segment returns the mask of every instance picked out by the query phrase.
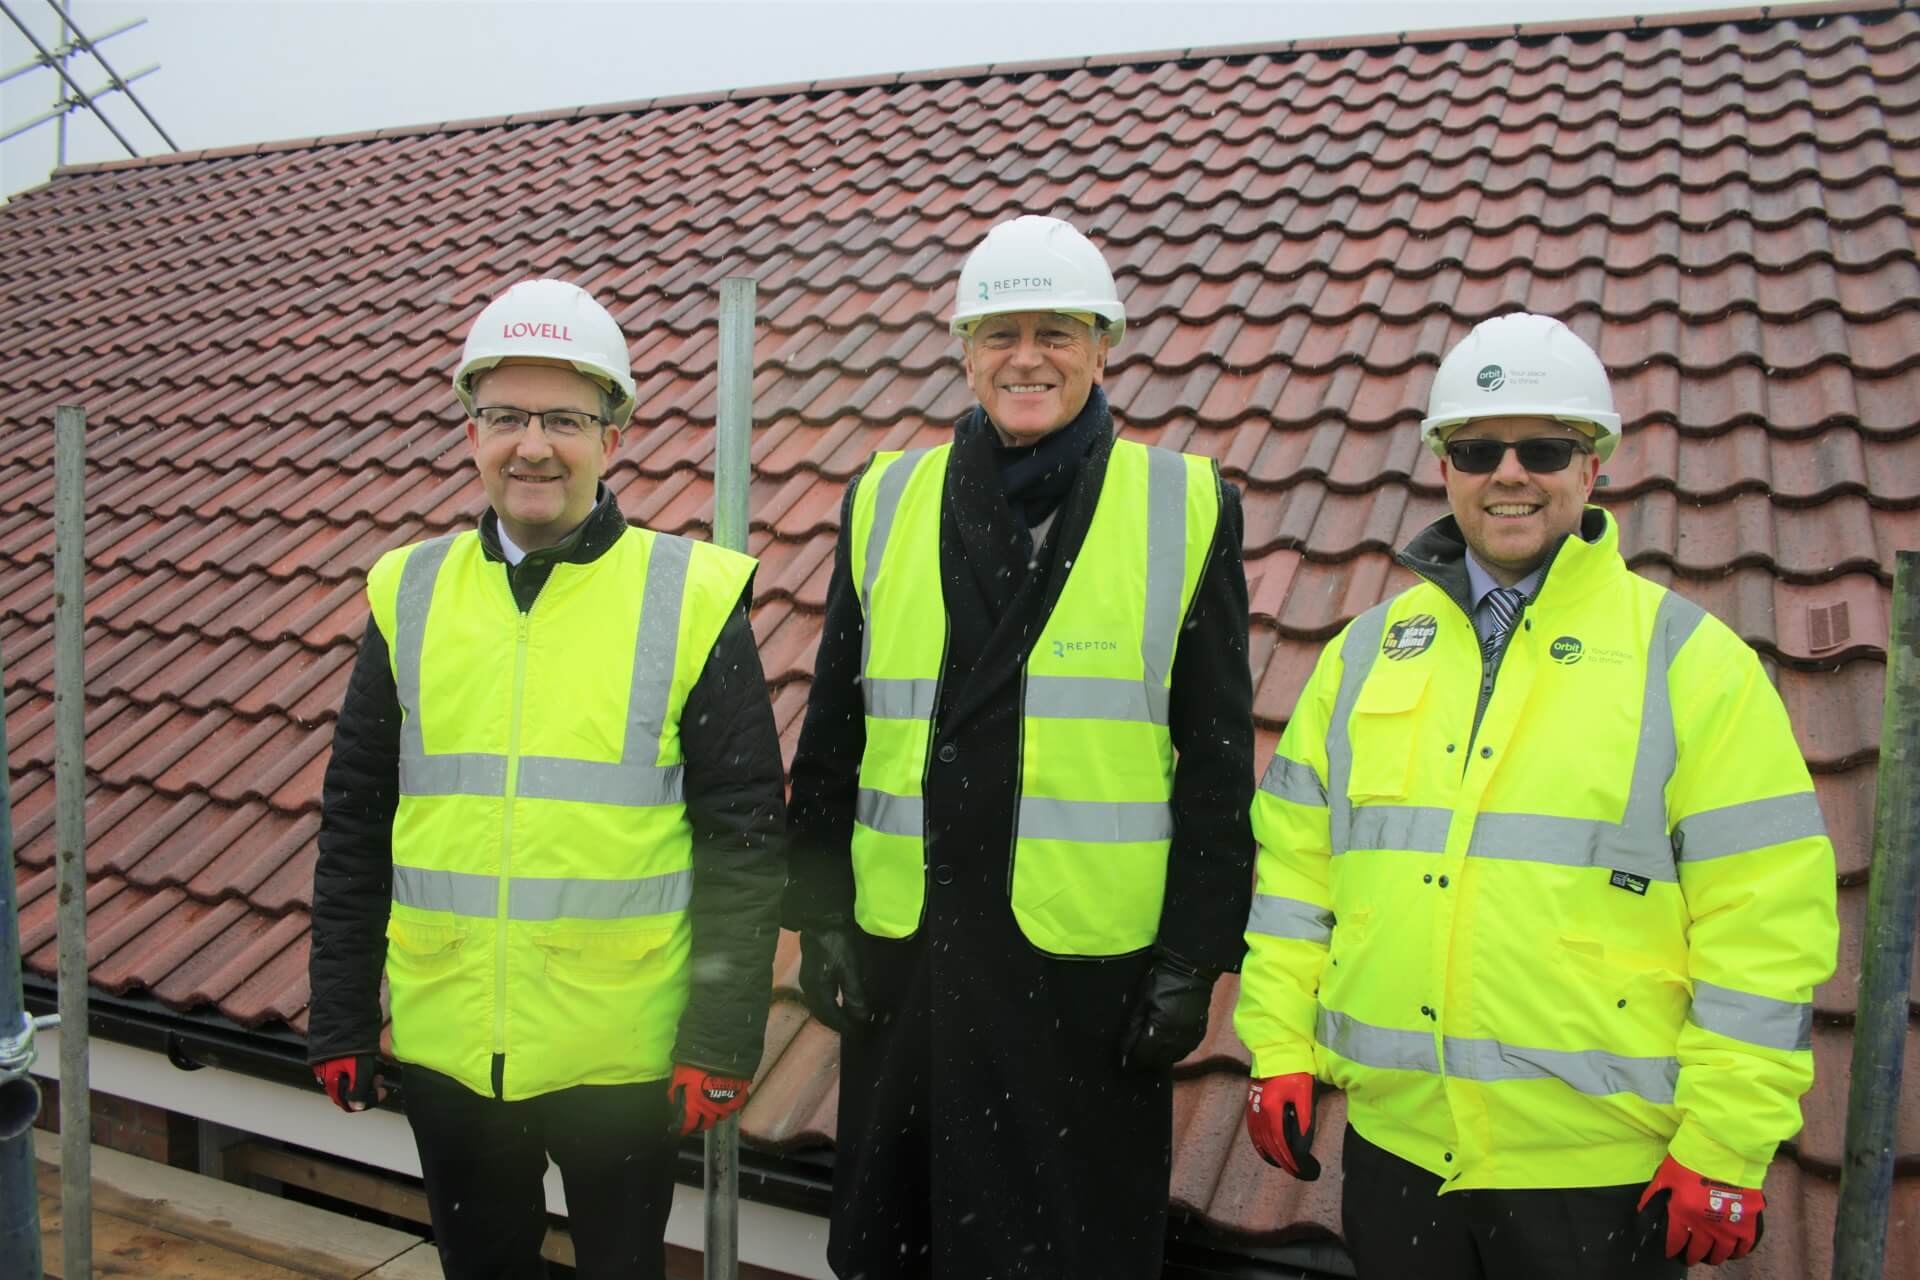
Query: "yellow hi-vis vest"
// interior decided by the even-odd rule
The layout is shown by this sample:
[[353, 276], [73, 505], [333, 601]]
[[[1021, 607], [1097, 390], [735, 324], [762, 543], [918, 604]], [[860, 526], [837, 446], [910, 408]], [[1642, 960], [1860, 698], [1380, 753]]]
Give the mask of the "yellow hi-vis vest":
[[[1149, 945], [1157, 934], [1173, 825], [1171, 803], [1174, 757], [1167, 717], [1174, 655], [1218, 520], [1218, 483], [1210, 460], [1116, 440], [1088, 533], [1052, 612], [1025, 662], [1018, 809], [1010, 894], [1013, 912], [1025, 936], [1042, 952], [1086, 956], [1120, 955]], [[925, 903], [923, 780], [946, 650], [947, 618], [940, 573], [940, 510], [951, 446], [877, 454], [852, 498], [850, 574], [864, 614], [862, 677], [866, 734], [852, 844], [857, 922], [870, 934], [899, 939], [918, 931]]]
[[1311, 1071], [1346, 1091], [1350, 1122], [1367, 1139], [1445, 1179], [1443, 1190], [1598, 1186], [1644, 1182], [1668, 1152], [1692, 1170], [1739, 1186], [1759, 1187], [1776, 1145], [1799, 1127], [1798, 1099], [1812, 1083], [1811, 991], [1833, 971], [1837, 938], [1833, 852], [1785, 711], [1751, 648], [1696, 605], [1625, 569], [1611, 517], [1596, 543], [1568, 537], [1512, 634], [1476, 731], [1483, 662], [1471, 621], [1440, 587], [1425, 581], [1359, 617], [1323, 651], [1252, 805], [1258, 876], [1235, 1024], [1259, 1076]]
[[591, 564], [558, 563], [530, 612], [518, 610], [502, 565], [486, 561], [476, 531], [452, 535], [387, 552], [368, 574], [371, 613], [388, 643], [402, 718], [387, 958], [395, 1055], [492, 1095], [491, 1057], [505, 1054], [502, 1097], [517, 1100], [573, 1086], [663, 1079], [689, 989], [691, 832], [682, 798], [681, 710], [754, 566], [749, 557], [685, 539], [629, 527]]

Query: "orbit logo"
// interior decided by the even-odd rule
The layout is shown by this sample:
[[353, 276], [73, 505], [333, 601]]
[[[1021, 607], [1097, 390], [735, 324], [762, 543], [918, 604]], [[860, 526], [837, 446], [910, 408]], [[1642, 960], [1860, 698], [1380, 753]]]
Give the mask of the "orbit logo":
[[1586, 652], [1581, 640], [1571, 636], [1563, 636], [1554, 640], [1550, 646], [1549, 655], [1556, 663], [1569, 666], [1578, 663]]
[[1491, 392], [1499, 390], [1506, 383], [1506, 373], [1499, 364], [1490, 364], [1485, 366], [1478, 372], [1476, 380], [1478, 386], [1484, 391]]

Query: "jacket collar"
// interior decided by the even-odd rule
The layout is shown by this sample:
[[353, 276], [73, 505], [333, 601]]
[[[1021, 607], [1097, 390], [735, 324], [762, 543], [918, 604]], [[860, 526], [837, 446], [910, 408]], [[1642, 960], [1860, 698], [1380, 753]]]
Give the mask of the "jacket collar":
[[[628, 525], [610, 489], [602, 481], [597, 488], [595, 506], [584, 521], [559, 542], [550, 547], [528, 552], [522, 564], [538, 559], [550, 563], [589, 563], [604, 554], [617, 540]], [[505, 558], [499, 538], [498, 515], [490, 506], [479, 516], [478, 529], [484, 554], [489, 561], [504, 562]]]
[[[1566, 535], [1550, 550], [1534, 600], [1559, 605], [1580, 599], [1625, 568], [1618, 549], [1618, 525], [1608, 511], [1591, 504], [1584, 509], [1578, 536]], [[1451, 513], [1420, 531], [1396, 557], [1398, 562], [1440, 588], [1471, 617], [1473, 603], [1466, 560], [1466, 543]]]

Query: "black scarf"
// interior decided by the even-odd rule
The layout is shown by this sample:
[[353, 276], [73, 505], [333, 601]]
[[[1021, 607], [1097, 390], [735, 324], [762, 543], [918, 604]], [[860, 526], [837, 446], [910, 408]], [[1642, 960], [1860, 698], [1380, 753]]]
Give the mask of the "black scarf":
[[1097, 438], [1112, 434], [1112, 420], [1103, 388], [1095, 384], [1080, 412], [1069, 422], [1032, 445], [1004, 446], [982, 407], [977, 405], [958, 423], [958, 433], [985, 432], [993, 445], [994, 458], [1008, 505], [1028, 533], [1057, 509], [1070, 490]]

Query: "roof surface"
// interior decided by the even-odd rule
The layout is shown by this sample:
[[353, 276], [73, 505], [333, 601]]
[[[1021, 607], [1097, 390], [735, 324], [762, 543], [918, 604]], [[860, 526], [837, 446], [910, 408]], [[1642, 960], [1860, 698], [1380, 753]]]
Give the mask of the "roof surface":
[[[1213, 456], [1243, 489], [1262, 762], [1320, 646], [1345, 620], [1408, 582], [1389, 553], [1445, 508], [1437, 466], [1415, 437], [1438, 357], [1478, 319], [1520, 307], [1561, 315], [1609, 364], [1627, 432], [1605, 492], [1633, 567], [1709, 607], [1758, 648], [1785, 697], [1837, 844], [1844, 939], [1840, 973], [1816, 994], [1818, 1075], [1801, 1136], [1774, 1163], [1767, 1246], [1728, 1277], [1826, 1274], [1864, 913], [1893, 551], [1920, 541], [1920, 14], [1827, 7], [1162, 54], [885, 77], [261, 146], [70, 170], [0, 209], [0, 626], [25, 950], [36, 973], [53, 973], [52, 407], [86, 407], [89, 956], [95, 984], [260, 1026], [303, 1026], [309, 894], [322, 769], [362, 620], [361, 575], [382, 549], [466, 525], [481, 505], [447, 380], [469, 317], [510, 279], [547, 273], [578, 281], [608, 303], [631, 337], [641, 406], [609, 479], [632, 520], [705, 537], [712, 504], [717, 284], [731, 274], [758, 281], [751, 549], [762, 558], [754, 620], [789, 753], [805, 706], [843, 484], [875, 449], [939, 441], [970, 401], [943, 318], [963, 254], [998, 218], [1051, 211], [1086, 229], [1112, 261], [1131, 321], [1107, 385], [1131, 437]], [[1266, 1241], [1336, 1228], [1338, 1177], [1301, 1187], [1258, 1163], [1237, 1124], [1246, 1058], [1228, 1028], [1229, 979], [1208, 1041], [1182, 1070], [1173, 1201], [1214, 1227]], [[779, 1148], [831, 1140], [838, 1046], [795, 1002], [789, 938], [749, 1138]], [[1920, 1009], [1912, 1006], [1888, 1276], [1920, 1276]]]

